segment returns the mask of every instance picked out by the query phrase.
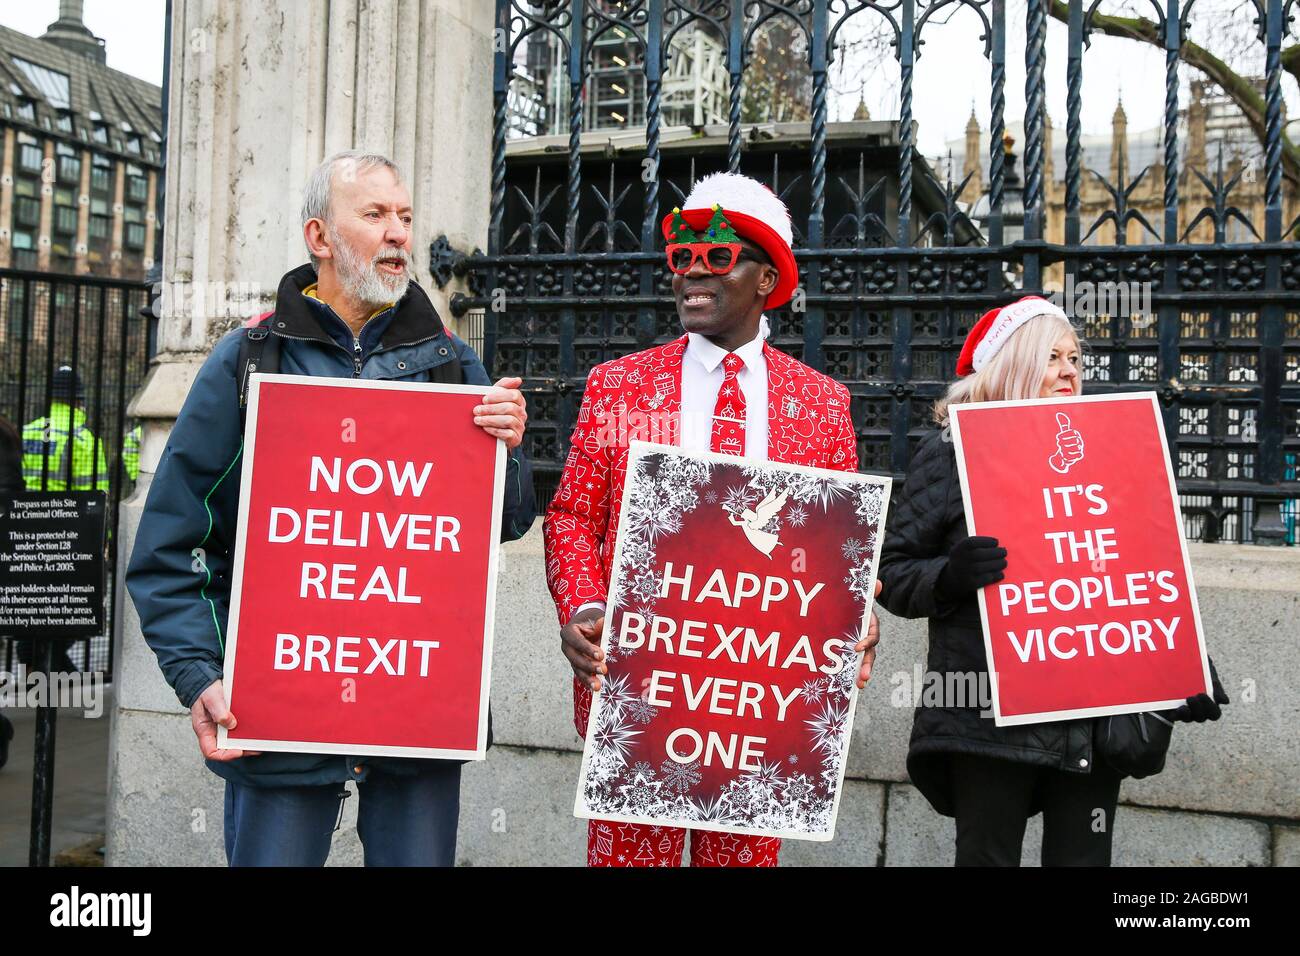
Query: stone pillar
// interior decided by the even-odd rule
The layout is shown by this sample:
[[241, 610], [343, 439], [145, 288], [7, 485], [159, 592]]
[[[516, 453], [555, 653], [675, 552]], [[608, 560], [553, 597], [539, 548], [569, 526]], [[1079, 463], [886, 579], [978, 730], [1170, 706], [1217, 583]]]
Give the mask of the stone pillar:
[[112, 216], [112, 223], [110, 237], [110, 276], [121, 277], [124, 239], [124, 208], [126, 163], [119, 159], [114, 165], [114, 200], [111, 208]]
[[[446, 318], [445, 295], [429, 282], [428, 245], [442, 233], [458, 248], [485, 247], [489, 206], [493, 5], [482, 0], [308, 0], [287, 5], [273, 0], [178, 0], [173, 4], [162, 277], [172, 290], [184, 283], [185, 297], [163, 296], [158, 332], [158, 355], [128, 414], [143, 421], [140, 477], [133, 496], [121, 505], [119, 540], [123, 567], [129, 555], [151, 479], [190, 385], [213, 344], [240, 317], [206, 314], [189, 303], [214, 299], [205, 293], [214, 287], [249, 289], [246, 315], [269, 305], [282, 274], [307, 260], [300, 222], [301, 191], [308, 174], [326, 155], [344, 148], [363, 148], [387, 153], [402, 167], [411, 190], [417, 226], [413, 249], [417, 277]], [[144, 643], [130, 598], [121, 594], [108, 819], [108, 863], [221, 863], [221, 782], [202, 765], [190, 724]], [[360, 859], [355, 836], [339, 833], [332, 861]], [[355, 800], [350, 800], [345, 821], [355, 820]]]
[[55, 157], [53, 140], [47, 138], [44, 143], [44, 157], [42, 167], [40, 194], [40, 211], [37, 246], [37, 270], [49, 272], [51, 260], [52, 231], [54, 200], [54, 185], [55, 180], [54, 169]]
[[3, 131], [3, 154], [0, 158], [0, 268], [8, 268], [11, 264], [11, 251], [13, 214], [14, 178], [13, 171], [16, 148], [15, 129], [7, 126]]
[[91, 174], [93, 160], [90, 150], [82, 150], [81, 154], [78, 201], [78, 221], [75, 247], [76, 265], [75, 270], [77, 274], [86, 274], [90, 272], [90, 265], [88, 255], [90, 208]]
[[157, 252], [156, 248], [157, 200], [158, 170], [150, 169], [147, 176], [148, 186], [148, 196], [145, 220], [146, 232], [142, 266], [146, 274], [153, 269]]

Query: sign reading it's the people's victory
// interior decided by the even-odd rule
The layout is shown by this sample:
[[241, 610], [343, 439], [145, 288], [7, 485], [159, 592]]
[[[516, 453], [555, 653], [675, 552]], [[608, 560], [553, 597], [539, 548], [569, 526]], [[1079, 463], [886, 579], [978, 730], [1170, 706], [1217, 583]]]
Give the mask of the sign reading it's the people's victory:
[[1211, 687], [1198, 606], [1160, 410], [1155, 392], [952, 405], [952, 431], [970, 534], [995, 536], [1008, 552], [1005, 578], [978, 591], [995, 721], [999, 726], [1168, 709]]
[[609, 669], [590, 712], [575, 810], [580, 817], [822, 841], [832, 839], [857, 695], [858, 642], [866, 635], [889, 493], [890, 479], [633, 442], [630, 453], [602, 643]]

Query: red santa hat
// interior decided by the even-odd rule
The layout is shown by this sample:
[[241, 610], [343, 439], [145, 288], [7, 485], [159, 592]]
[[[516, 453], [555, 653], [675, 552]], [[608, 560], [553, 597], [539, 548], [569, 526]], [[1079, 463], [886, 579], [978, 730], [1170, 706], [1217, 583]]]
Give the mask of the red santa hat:
[[1045, 315], [1053, 315], [1069, 321], [1067, 314], [1060, 307], [1048, 300], [1038, 296], [1028, 296], [1008, 305], [990, 310], [984, 314], [967, 335], [958, 359], [956, 370], [957, 376], [966, 376], [984, 367], [1008, 341], [1015, 331], [1032, 318]]
[[[728, 221], [738, 235], [763, 249], [779, 273], [777, 284], [765, 301], [765, 308], [777, 308], [790, 300], [798, 283], [798, 269], [792, 250], [792, 229], [789, 211], [783, 201], [757, 180], [735, 173], [723, 172], [705, 176], [697, 182], [681, 208], [681, 216], [694, 231], [705, 230], [713, 215], [715, 204], [722, 207]], [[672, 230], [674, 215], [670, 213], [662, 221], [663, 234], [669, 242], [675, 241]]]

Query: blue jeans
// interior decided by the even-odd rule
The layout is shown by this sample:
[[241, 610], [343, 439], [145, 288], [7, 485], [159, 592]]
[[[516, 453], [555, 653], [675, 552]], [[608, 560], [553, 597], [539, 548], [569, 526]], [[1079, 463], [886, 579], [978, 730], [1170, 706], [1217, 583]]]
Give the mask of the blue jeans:
[[[357, 832], [363, 845], [365, 866], [450, 866], [454, 864], [461, 764], [431, 761], [428, 769], [412, 775], [370, 772], [356, 785], [359, 797]], [[342, 804], [346, 791], [343, 783], [316, 786], [252, 787], [227, 781], [224, 802], [224, 837], [229, 866], [323, 866], [329, 854], [333, 833], [342, 814]]]

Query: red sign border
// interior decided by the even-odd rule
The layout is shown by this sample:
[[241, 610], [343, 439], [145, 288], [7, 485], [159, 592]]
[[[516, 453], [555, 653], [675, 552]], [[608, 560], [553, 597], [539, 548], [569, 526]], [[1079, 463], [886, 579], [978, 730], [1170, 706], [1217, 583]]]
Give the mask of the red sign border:
[[[477, 744], [474, 750], [357, 744], [342, 742], [294, 741], [230, 738], [226, 728], [218, 727], [218, 746], [262, 751], [310, 753], [355, 756], [386, 756], [475, 761], [487, 759], [487, 733], [497, 576], [499, 567], [501, 508], [503, 502], [506, 453], [504, 442], [496, 439], [486, 602], [485, 610]], [[250, 375], [236, 542], [232, 565], [231, 603], [228, 619], [222, 681], [228, 701], [232, 698], [235, 675], [235, 659], [252, 480], [261, 383], [333, 388], [484, 395], [491, 387], [258, 373]]]
[[[961, 413], [977, 414], [982, 410], [1001, 408], [1063, 405], [1067, 408], [1077, 407], [1078, 403], [1123, 401], [1150, 408], [1162, 448], [1169, 448], [1156, 392], [1142, 391], [1112, 394], [955, 404], [950, 407], [950, 423], [962, 493], [968, 533], [978, 535], [971, 503], [966, 464], [960, 430]], [[998, 677], [992, 663], [994, 659], [985, 588], [977, 590], [993, 706], [995, 725], [1000, 727], [1050, 722], [1071, 719], [1165, 710], [1184, 705], [1185, 698], [1062, 710], [1007, 716], [1002, 713]], [[1193, 617], [1206, 693], [1212, 692], [1203, 628], [1185, 533], [1178, 536]], [[1176, 528], [1184, 528], [1178, 504], [1178, 495], [1170, 457], [1166, 452], [1164, 462], [1169, 489], [1169, 503], [1174, 512]]]

